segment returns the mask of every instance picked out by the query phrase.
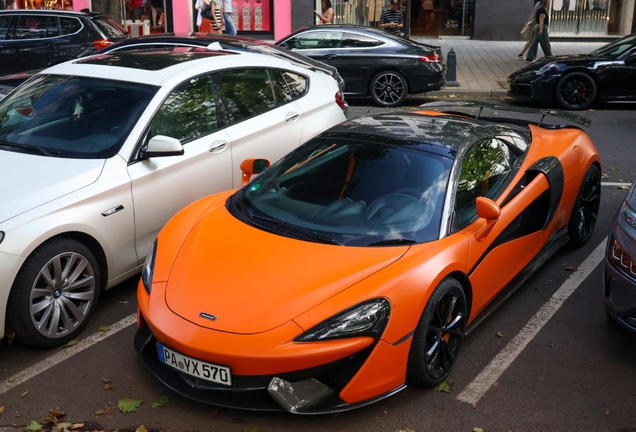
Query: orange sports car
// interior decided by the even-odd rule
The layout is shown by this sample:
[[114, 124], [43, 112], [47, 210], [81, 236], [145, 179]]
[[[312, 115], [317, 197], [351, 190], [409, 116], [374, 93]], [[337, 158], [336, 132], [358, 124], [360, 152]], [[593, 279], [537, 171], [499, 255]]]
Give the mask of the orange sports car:
[[567, 241], [580, 246], [590, 239], [600, 206], [600, 156], [588, 135], [576, 126], [545, 123], [546, 115], [559, 116], [559, 112], [540, 113], [536, 121], [521, 120], [519, 112], [507, 119], [483, 106], [480, 110], [438, 107], [415, 113], [378, 114], [346, 121], [303, 145], [271, 167], [263, 159], [246, 160], [241, 166], [246, 184], [242, 189], [209, 196], [184, 208], [161, 231], [147, 259], [138, 289], [138, 327], [134, 346], [152, 373], [168, 387], [190, 398], [221, 406], [258, 410], [283, 410], [299, 414], [331, 413], [363, 406], [394, 394], [407, 386], [435, 387], [449, 375], [457, 359], [463, 339], [502, 300]]

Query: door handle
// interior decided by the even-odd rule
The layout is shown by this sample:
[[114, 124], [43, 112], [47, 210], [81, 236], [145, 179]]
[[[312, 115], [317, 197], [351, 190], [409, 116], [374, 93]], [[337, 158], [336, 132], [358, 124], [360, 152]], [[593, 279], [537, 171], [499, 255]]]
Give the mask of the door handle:
[[285, 120], [287, 122], [293, 122], [297, 120], [299, 116], [299, 114], [294, 112], [291, 112], [286, 115]]
[[327, 54], [329, 55], [325, 55], [325, 57], [326, 59], [331, 60], [337, 57], [337, 55], [335, 54]]
[[222, 151], [223, 150], [227, 147], [228, 143], [227, 141], [219, 140], [217, 140], [212, 143], [209, 147], [209, 152], [217, 153]]

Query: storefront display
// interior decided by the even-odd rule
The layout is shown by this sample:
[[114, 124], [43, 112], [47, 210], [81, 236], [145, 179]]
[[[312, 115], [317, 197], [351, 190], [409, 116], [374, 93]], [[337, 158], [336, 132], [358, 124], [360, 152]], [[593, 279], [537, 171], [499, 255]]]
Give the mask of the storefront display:
[[237, 29], [239, 32], [244, 31], [252, 32], [253, 31], [259, 31], [267, 32], [271, 31], [271, 0], [234, 0], [232, 10], [234, 23], [237, 24]]
[[610, 35], [622, 36], [630, 33], [631, 29], [635, 0], [552, 0], [550, 7], [550, 36], [577, 36], [594, 37]]
[[5, 0], [3, 3], [4, 8], [19, 9], [45, 9], [68, 10], [74, 10], [73, 5], [73, 0]]

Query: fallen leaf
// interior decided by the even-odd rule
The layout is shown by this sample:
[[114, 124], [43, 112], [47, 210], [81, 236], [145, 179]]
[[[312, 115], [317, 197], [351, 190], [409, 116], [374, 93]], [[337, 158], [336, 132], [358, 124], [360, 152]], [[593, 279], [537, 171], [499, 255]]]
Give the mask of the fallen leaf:
[[565, 264], [564, 269], [568, 271], [574, 272], [578, 271], [578, 268], [574, 265], [566, 265]]
[[619, 188], [617, 189], [624, 190], [628, 190], [629, 188], [629, 186], [627, 185], [622, 185], [617, 187]]
[[67, 432], [72, 428], [74, 427], [74, 423], [70, 422], [63, 422], [65, 423], [60, 423], [55, 426], [50, 430], [53, 432]]
[[476, 409], [477, 407], [476, 403], [475, 405], [474, 403], [472, 406], [473, 409]]
[[158, 408], [170, 406], [169, 403], [169, 397], [167, 396], [161, 396], [159, 402], [155, 402], [152, 404], [152, 408]]
[[497, 337], [502, 338], [505, 336], [500, 332], [497, 332], [496, 335]]
[[66, 412], [62, 412], [54, 409], [50, 409], [50, 413], [48, 417], [43, 420], [42, 423], [45, 424], [53, 423], [54, 425], [58, 425], [59, 419], [65, 416], [66, 416]]
[[608, 410], [606, 410], [605, 414], [608, 415], [610, 414], [609, 408]]
[[247, 426], [243, 428], [243, 432], [259, 432], [257, 427], [253, 426]]
[[553, 344], [549, 344], [550, 347], [553, 348], [554, 348], [554, 345]]
[[113, 387], [109, 384], [105, 384], [103, 387], [103, 389], [107, 391], [109, 390], [113, 390]]
[[601, 179], [607, 179], [611, 177], [609, 175], [604, 173], [601, 177], [603, 178]]
[[137, 407], [144, 401], [140, 400], [134, 400], [127, 397], [127, 398], [119, 400], [118, 403], [118, 407], [122, 413], [136, 412], [137, 411]]
[[474, 427], [472, 432], [483, 432], [483, 429], [478, 427]]
[[613, 171], [619, 171], [619, 168], [617, 167], [611, 167], [609, 168]]
[[386, 410], [384, 410], [382, 411], [384, 415], [388, 414], [388, 411]]
[[22, 398], [26, 396], [26, 395], [30, 392], [26, 391], [22, 393], [21, 396]]
[[101, 326], [99, 329], [100, 332], [105, 332], [103, 333], [110, 331], [111, 329], [111, 327], [109, 326]]
[[412, 428], [407, 427], [403, 429], [399, 429], [398, 431], [395, 432], [414, 432]]
[[147, 430], [144, 425], [140, 425], [136, 430], [135, 432], [147, 432]]
[[0, 414], [3, 414], [5, 412], [6, 408], [5, 406], [0, 406]]
[[84, 423], [76, 423], [71, 427], [71, 431], [72, 430], [78, 429], [84, 427]]
[[23, 428], [23, 431], [25, 432], [29, 432], [42, 431], [42, 426], [35, 421], [31, 420], [30, 424]]
[[451, 393], [454, 383], [449, 381], [445, 380], [433, 389], [433, 391], [438, 392], [440, 392]]
[[493, 387], [497, 387], [499, 385], [498, 382], [495, 382], [493, 385]]
[[64, 347], [66, 348], [74, 346], [78, 344], [78, 341], [74, 339], [72, 339], [63, 346]]
[[102, 378], [102, 382], [105, 384], [110, 384], [112, 381], [110, 379], [106, 378]]
[[111, 411], [111, 409], [112, 408], [108, 407], [107, 408], [99, 410], [95, 412], [95, 415], [102, 415], [107, 413]]

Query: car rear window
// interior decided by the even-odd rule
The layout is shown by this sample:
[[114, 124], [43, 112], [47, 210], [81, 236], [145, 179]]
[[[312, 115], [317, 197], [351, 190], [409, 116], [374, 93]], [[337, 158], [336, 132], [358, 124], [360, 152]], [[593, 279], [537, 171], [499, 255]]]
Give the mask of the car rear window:
[[123, 29], [111, 20], [104, 17], [95, 17], [92, 21], [98, 28], [108, 39], [117, 38], [122, 38], [126, 37]]
[[64, 17], [60, 17], [60, 21], [61, 31], [63, 35], [67, 35], [74, 34], [81, 30], [82, 26], [81, 22], [77, 18]]

